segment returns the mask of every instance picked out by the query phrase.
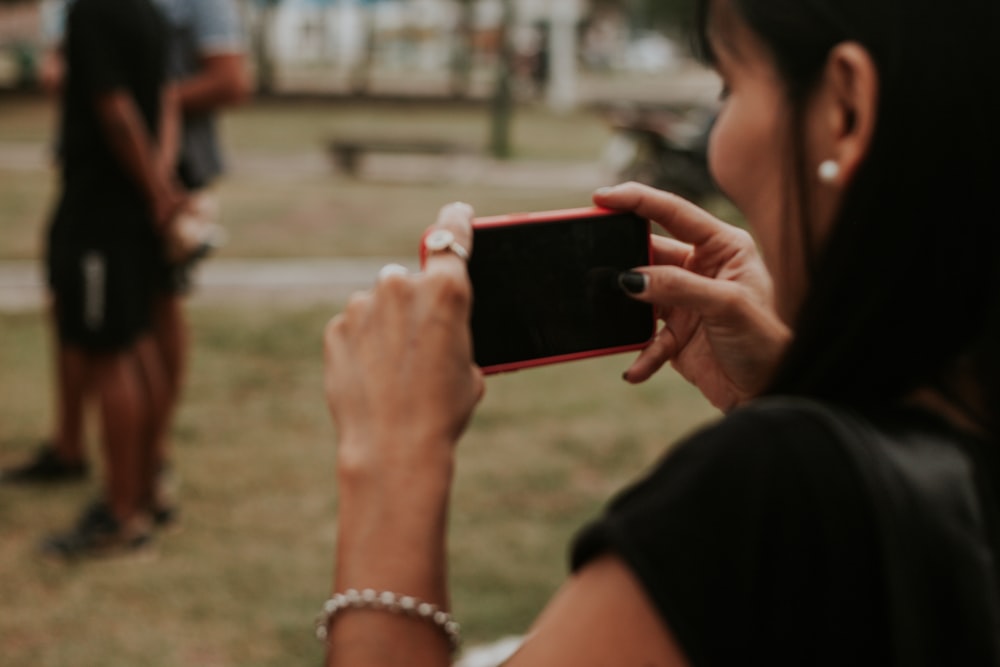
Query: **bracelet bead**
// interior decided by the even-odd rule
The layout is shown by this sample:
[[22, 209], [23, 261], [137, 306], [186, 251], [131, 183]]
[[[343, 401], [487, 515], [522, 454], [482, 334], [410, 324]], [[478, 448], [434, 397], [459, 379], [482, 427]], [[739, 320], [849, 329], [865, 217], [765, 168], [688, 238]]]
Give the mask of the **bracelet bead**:
[[449, 613], [432, 604], [411, 596], [400, 596], [390, 591], [377, 592], [372, 589], [365, 589], [359, 592], [355, 589], [350, 589], [340, 593], [336, 593], [324, 603], [315, 623], [315, 633], [318, 640], [324, 643], [328, 638], [330, 625], [337, 614], [348, 609], [366, 609], [379, 610], [425, 620], [437, 627], [445, 634], [451, 646], [453, 653], [458, 651], [461, 643], [460, 634], [460, 626]]

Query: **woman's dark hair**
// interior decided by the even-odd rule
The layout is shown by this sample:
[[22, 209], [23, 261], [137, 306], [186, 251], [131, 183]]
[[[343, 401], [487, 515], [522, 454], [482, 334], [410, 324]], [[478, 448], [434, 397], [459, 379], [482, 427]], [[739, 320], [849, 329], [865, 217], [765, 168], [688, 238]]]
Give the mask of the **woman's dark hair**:
[[845, 40], [860, 43], [872, 56], [879, 75], [878, 118], [869, 153], [845, 193], [833, 230], [819, 254], [809, 259], [811, 285], [795, 326], [796, 337], [773, 381], [771, 392], [810, 395], [863, 408], [874, 408], [898, 401], [918, 387], [932, 385], [954, 400], [959, 393], [952, 381], [959, 371], [975, 379], [978, 407], [962, 403], [1000, 442], [1000, 182], [1000, 78], [996, 74], [1000, 36], [997, 3], [974, 0], [698, 0], [700, 46], [711, 60], [710, 11], [734, 12], [769, 49], [783, 80], [797, 128], [793, 127], [799, 198], [809, 200], [801, 123], [807, 98], [819, 79], [831, 48]]

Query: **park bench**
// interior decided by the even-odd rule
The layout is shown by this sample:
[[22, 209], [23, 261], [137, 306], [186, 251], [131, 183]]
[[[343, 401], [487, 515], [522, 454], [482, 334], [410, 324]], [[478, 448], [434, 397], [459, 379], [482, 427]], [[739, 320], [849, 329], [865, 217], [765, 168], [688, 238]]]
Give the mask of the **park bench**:
[[359, 175], [362, 159], [365, 155], [373, 153], [392, 154], [446, 156], [467, 154], [471, 151], [466, 147], [447, 140], [435, 139], [356, 138], [348, 139], [333, 139], [328, 142], [328, 150], [336, 166], [344, 172], [355, 178]]

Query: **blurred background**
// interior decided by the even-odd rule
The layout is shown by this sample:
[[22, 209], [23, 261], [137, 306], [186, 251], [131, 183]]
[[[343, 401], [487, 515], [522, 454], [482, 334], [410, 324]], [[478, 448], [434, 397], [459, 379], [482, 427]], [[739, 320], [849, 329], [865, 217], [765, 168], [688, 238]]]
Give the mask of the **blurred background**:
[[[414, 266], [419, 235], [444, 203], [464, 199], [483, 215], [588, 205], [593, 188], [634, 178], [680, 192], [732, 221], [735, 213], [713, 189], [703, 157], [720, 83], [689, 54], [682, 0], [242, 0], [240, 6], [256, 92], [251, 100], [221, 116], [227, 171], [218, 188], [229, 242], [201, 266], [189, 305], [195, 343], [189, 382], [173, 434], [182, 513], [178, 531], [160, 535], [150, 554], [68, 567], [38, 559], [35, 546], [43, 535], [68, 523], [99, 482], [53, 490], [0, 486], [0, 664], [7, 666], [246, 665], [318, 664], [322, 652], [312, 636], [312, 619], [329, 589], [336, 522], [333, 434], [322, 398], [320, 332], [351, 291], [369, 285], [379, 267], [391, 260]], [[631, 359], [619, 356], [494, 377], [460, 454], [450, 545], [454, 606], [471, 646], [523, 632], [566, 574], [567, 546], [575, 532], [609, 497], [663, 453], [667, 445], [714, 414], [696, 393], [667, 371], [642, 387], [628, 387], [619, 378]], [[59, 105], [39, 89], [39, 68], [58, 17], [58, 2], [0, 0], [0, 466], [22, 461], [49, 433], [53, 413], [51, 351], [44, 316], [42, 241], [56, 189], [52, 150]], [[90, 427], [91, 460], [98, 461], [96, 428]]]

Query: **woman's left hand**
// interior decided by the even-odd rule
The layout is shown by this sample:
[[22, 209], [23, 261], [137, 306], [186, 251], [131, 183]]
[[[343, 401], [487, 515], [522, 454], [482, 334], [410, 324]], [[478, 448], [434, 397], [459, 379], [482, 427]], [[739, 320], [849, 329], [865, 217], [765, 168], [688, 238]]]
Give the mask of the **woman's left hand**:
[[[332, 319], [325, 332], [325, 388], [328, 405], [339, 432], [338, 464], [341, 476], [357, 473], [413, 475], [422, 466], [433, 466], [444, 457], [450, 462], [452, 451], [485, 389], [482, 374], [473, 362], [469, 323], [472, 295], [465, 261], [451, 251], [430, 253], [423, 272], [417, 275], [387, 275], [380, 278], [372, 291], [354, 295], [343, 313]], [[442, 209], [436, 226], [451, 230], [458, 244], [472, 252], [471, 207], [454, 203]]]

